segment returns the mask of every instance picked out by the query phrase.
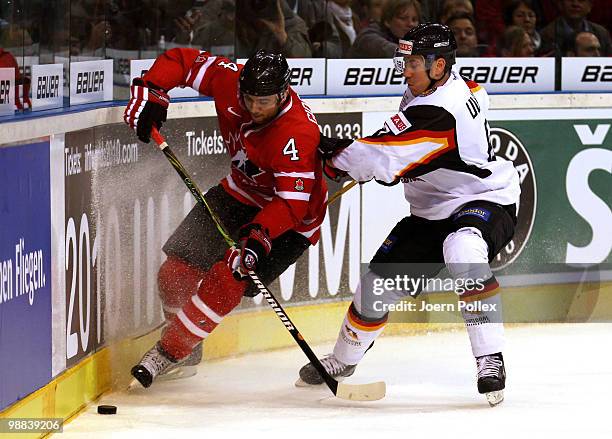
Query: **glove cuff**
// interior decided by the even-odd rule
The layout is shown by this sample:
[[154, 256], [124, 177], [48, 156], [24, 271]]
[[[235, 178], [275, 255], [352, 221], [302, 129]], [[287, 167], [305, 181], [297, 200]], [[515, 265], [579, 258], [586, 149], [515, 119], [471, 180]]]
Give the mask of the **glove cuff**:
[[[242, 250], [251, 250], [249, 253], [253, 254], [256, 263], [258, 258], [259, 257], [269, 255], [272, 246], [272, 242], [268, 230], [264, 228], [261, 224], [251, 223], [244, 226], [239, 229], [239, 236], [241, 243]], [[247, 255], [243, 255], [246, 263]]]
[[132, 84], [133, 86], [137, 86], [146, 87], [150, 89], [159, 91], [165, 94], [167, 93], [167, 91], [161, 87], [149, 81], [145, 81], [143, 78], [139, 77], [132, 79]]

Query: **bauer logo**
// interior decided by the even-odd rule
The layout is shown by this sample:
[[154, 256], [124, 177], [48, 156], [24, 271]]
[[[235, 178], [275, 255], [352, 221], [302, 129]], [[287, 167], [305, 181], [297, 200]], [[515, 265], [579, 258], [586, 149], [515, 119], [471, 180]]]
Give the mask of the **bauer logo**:
[[32, 65], [32, 83], [34, 88], [32, 95], [32, 107], [33, 111], [60, 107], [63, 105], [64, 87], [63, 64], [47, 64], [45, 65]]
[[612, 82], [612, 65], [608, 66], [587, 65], [584, 69], [583, 74], [581, 80], [583, 82]]
[[612, 62], [610, 57], [603, 57], [601, 58], [563, 58], [562, 63], [562, 90], [573, 91], [612, 91]]
[[8, 104], [10, 103], [10, 99], [11, 81], [9, 80], [0, 80], [0, 104]]
[[334, 95], [360, 95], [367, 94], [371, 95], [376, 94], [386, 95], [395, 94], [403, 94], [406, 88], [406, 81], [401, 73], [396, 72], [392, 60], [386, 59], [328, 59], [327, 80], [327, 94]]
[[77, 77], [76, 92], [78, 94], [97, 92], [104, 91], [104, 71], [95, 71], [93, 72], [86, 72], [78, 73]]
[[37, 81], [36, 94], [36, 99], [43, 99], [54, 98], [59, 95], [59, 89], [60, 79], [59, 75], [55, 75], [51, 76], [45, 76], [39, 77]]
[[457, 58], [457, 68], [461, 76], [465, 77], [484, 86], [488, 92], [522, 92], [545, 91], [554, 91], [554, 58], [510, 58], [506, 59], [494, 58]]
[[316, 95], [325, 94], [325, 86], [326, 60], [314, 58], [287, 59], [291, 72], [290, 85], [298, 93], [302, 95]]
[[71, 104], [77, 104], [112, 100], [113, 59], [107, 60], [77, 62], [71, 63], [71, 74], [70, 92]]
[[15, 101], [14, 103], [15, 95], [15, 68], [0, 68], [0, 115], [10, 115], [14, 114], [15, 108]]
[[404, 82], [402, 75], [397, 73], [394, 68], [390, 67], [385, 68], [381, 67], [370, 67], [360, 68], [356, 67], [347, 69], [344, 79], [344, 85], [360, 85], [362, 86], [396, 84], [395, 85], [403, 84]]
[[519, 176], [521, 191], [517, 214], [518, 220], [513, 238], [492, 261], [491, 266], [492, 270], [499, 270], [509, 265], [520, 255], [528, 241], [534, 224], [537, 205], [537, 189], [534, 168], [527, 150], [520, 140], [511, 132], [502, 128], [490, 127], [490, 141], [497, 157], [513, 162]]

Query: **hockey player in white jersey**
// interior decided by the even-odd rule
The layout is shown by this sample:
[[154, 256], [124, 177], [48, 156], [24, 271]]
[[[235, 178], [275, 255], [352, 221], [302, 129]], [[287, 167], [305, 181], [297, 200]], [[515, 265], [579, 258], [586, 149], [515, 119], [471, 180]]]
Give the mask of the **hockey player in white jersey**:
[[[428, 23], [413, 28], [400, 40], [394, 61], [397, 70], [403, 73], [408, 85], [398, 112], [388, 119], [380, 130], [371, 136], [351, 141], [321, 137], [320, 150], [326, 160], [327, 170], [335, 174], [346, 174], [360, 182], [374, 180], [386, 186], [402, 182], [411, 213], [394, 227], [373, 258], [342, 324], [333, 353], [321, 360], [331, 375], [338, 378], [349, 376], [386, 324], [388, 313], [372, 305], [371, 289], [377, 280], [392, 278], [400, 272], [414, 277], [435, 276], [445, 265], [454, 279], [481, 280], [479, 287], [462, 293], [460, 301], [491, 305], [496, 311], [472, 312], [462, 310], [477, 367], [477, 386], [492, 406], [502, 402], [505, 385], [505, 371], [503, 358], [504, 336], [498, 284], [488, 264], [512, 238], [516, 222], [516, 206], [520, 193], [518, 173], [511, 162], [496, 158], [489, 140], [487, 123], [488, 95], [478, 84], [464, 79], [454, 70], [456, 42], [448, 26]], [[310, 363], [302, 367], [297, 385], [322, 383], [320, 376]], [[384, 292], [381, 297], [385, 304], [396, 303], [408, 294], [415, 296], [421, 291], [408, 291], [395, 288]]]

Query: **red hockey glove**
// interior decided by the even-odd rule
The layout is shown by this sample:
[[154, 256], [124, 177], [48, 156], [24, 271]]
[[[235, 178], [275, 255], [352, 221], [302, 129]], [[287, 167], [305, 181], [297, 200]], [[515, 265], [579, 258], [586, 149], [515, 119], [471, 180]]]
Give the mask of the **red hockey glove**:
[[244, 226], [239, 230], [239, 243], [240, 249], [233, 245], [226, 253], [225, 258], [228, 266], [237, 280], [245, 280], [248, 276], [247, 272], [250, 270], [256, 271], [257, 267], [265, 257], [269, 255], [272, 246], [271, 239], [265, 229], [259, 224], [252, 223]]
[[351, 144], [354, 141], [350, 139], [340, 139], [328, 137], [322, 134], [321, 134], [318, 146], [318, 150], [320, 154], [324, 160], [330, 159], [336, 155]]
[[340, 181], [349, 174], [347, 172], [336, 168], [332, 166], [330, 160], [323, 160], [323, 170], [325, 175], [330, 179], [336, 182], [340, 182]]
[[145, 143], [149, 143], [151, 130], [155, 125], [159, 130], [167, 118], [167, 111], [170, 101], [169, 96], [160, 88], [150, 83], [146, 83], [140, 78], [134, 78], [131, 88], [131, 97], [125, 110], [124, 115], [124, 120], [129, 126], [135, 130], [139, 139]]

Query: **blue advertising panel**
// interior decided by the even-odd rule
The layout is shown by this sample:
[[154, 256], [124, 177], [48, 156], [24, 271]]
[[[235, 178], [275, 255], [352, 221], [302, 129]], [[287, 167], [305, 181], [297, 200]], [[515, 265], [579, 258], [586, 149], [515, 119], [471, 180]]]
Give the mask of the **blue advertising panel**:
[[0, 331], [0, 410], [47, 384], [51, 378], [52, 339], [51, 334], [51, 253], [49, 141], [32, 144], [0, 148]]

